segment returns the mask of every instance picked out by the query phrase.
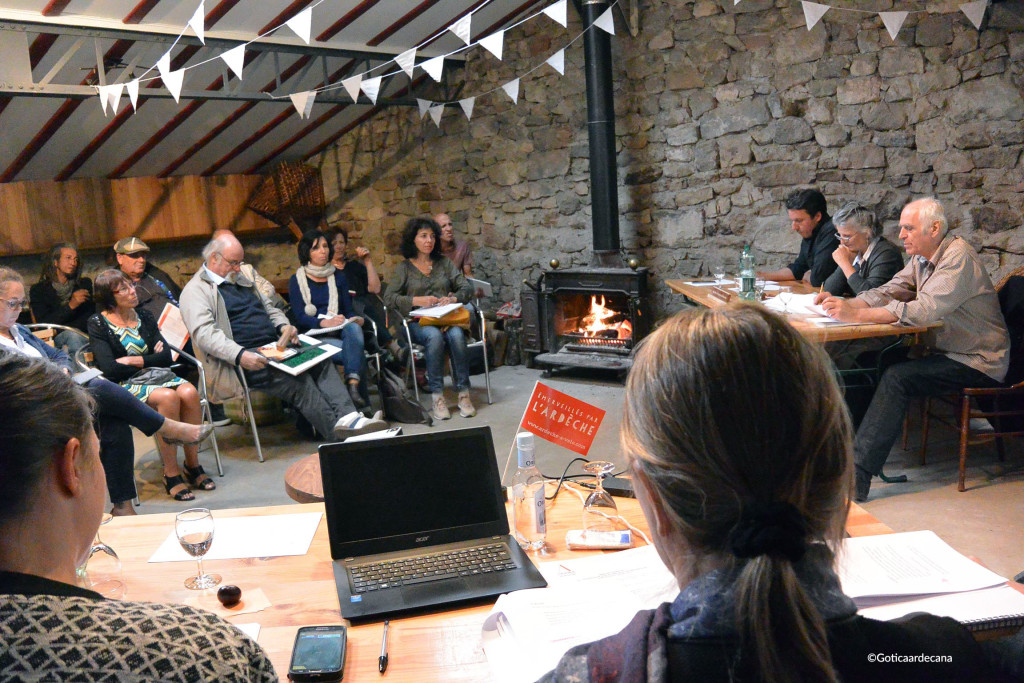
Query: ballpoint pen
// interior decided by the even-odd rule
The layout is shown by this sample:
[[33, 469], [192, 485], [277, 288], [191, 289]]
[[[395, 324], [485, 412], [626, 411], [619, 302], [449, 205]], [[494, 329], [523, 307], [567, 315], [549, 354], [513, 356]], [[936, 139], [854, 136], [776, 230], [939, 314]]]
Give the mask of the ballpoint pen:
[[384, 674], [388, 665], [387, 641], [389, 625], [389, 621], [387, 619], [384, 623], [384, 628], [383, 632], [381, 650], [378, 662], [378, 666], [380, 674]]

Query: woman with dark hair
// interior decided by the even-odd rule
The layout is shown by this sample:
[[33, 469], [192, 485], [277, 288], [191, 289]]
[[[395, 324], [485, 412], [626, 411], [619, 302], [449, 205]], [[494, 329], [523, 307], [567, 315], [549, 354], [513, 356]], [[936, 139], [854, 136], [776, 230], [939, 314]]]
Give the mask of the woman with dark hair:
[[[92, 284], [89, 278], [81, 277], [81, 266], [76, 245], [67, 242], [54, 245], [44, 258], [39, 281], [31, 287], [30, 296], [32, 313], [36, 323], [52, 323], [74, 328], [85, 332], [87, 321], [95, 310], [92, 301]], [[73, 354], [89, 342], [85, 336], [62, 330], [54, 339], [55, 346], [67, 348], [69, 354]]]
[[[676, 578], [681, 592], [673, 602], [638, 614], [620, 634], [571, 649], [542, 681], [743, 681], [754, 682], [882, 680], [1009, 680], [993, 662], [964, 626], [952, 619], [918, 614], [888, 623], [859, 617], [854, 602], [843, 593], [835, 568], [835, 550], [843, 536], [852, 486], [851, 429], [828, 359], [781, 318], [759, 306], [743, 303], [725, 307], [683, 311], [661, 325], [639, 348], [627, 385], [620, 442], [659, 556]], [[875, 662], [868, 655], [880, 652], [897, 655], [950, 655], [951, 663], [911, 664]]]
[[301, 331], [345, 326], [320, 338], [342, 349], [332, 360], [337, 364], [343, 365], [348, 392], [356, 408], [361, 410], [370, 406], [364, 380], [365, 370], [364, 336], [361, 327], [363, 320], [355, 315], [350, 297], [348, 281], [343, 271], [331, 263], [334, 254], [332, 244], [318, 228], [304, 232], [297, 246], [300, 268], [289, 280], [290, 304]]
[[209, 612], [189, 606], [103, 599], [100, 594], [76, 585], [76, 570], [88, 556], [99, 526], [104, 502], [104, 465], [98, 455], [100, 448], [92, 423], [93, 404], [88, 394], [51, 363], [11, 353], [0, 353], [0, 409], [4, 422], [0, 434], [0, 576], [0, 648], [4, 681], [139, 680], [277, 681], [272, 663], [260, 647], [236, 628]]
[[[202, 423], [202, 411], [198, 391], [191, 383], [173, 374], [169, 369], [172, 362], [172, 356], [151, 313], [139, 306], [134, 284], [121, 270], [109, 269], [97, 276], [95, 284], [95, 302], [100, 311], [89, 319], [88, 327], [95, 364], [107, 378], [120, 383], [128, 392], [167, 418], [193, 424]], [[177, 460], [177, 445], [161, 438], [158, 443], [163, 468], [163, 483], [168, 494], [177, 501], [190, 501], [196, 499], [189, 486], [208, 491], [216, 488], [216, 484], [205, 472], [198, 460], [198, 444], [184, 445], [185, 460], [184, 467], [180, 469]], [[168, 369], [163, 373], [146, 373], [151, 368]]]
[[[454, 303], [468, 303], [473, 293], [472, 286], [452, 262], [441, 254], [440, 229], [437, 223], [429, 218], [413, 218], [408, 221], [402, 233], [400, 251], [405, 260], [397, 264], [384, 296], [385, 305], [395, 309], [404, 316], [408, 316], [412, 309]], [[455, 387], [458, 392], [458, 407], [462, 417], [474, 417], [476, 410], [470, 398], [469, 371], [465, 333], [461, 327], [451, 326], [444, 328], [422, 325], [412, 320], [409, 327], [413, 342], [425, 347], [428, 387], [432, 395], [432, 414], [436, 420], [450, 419], [451, 415], [443, 393], [445, 347], [447, 346]]]
[[[148, 436], [158, 433], [171, 443], [198, 443], [208, 437], [213, 428], [208, 425], [200, 426], [166, 418], [135, 398], [119, 385], [97, 376], [83, 384], [96, 403], [98, 428], [101, 448], [100, 457], [106, 473], [106, 481], [114, 515], [135, 514], [131, 501], [136, 495], [134, 476], [134, 442], [130, 427], [135, 427]], [[20, 275], [11, 269], [0, 266], [0, 355], [11, 353], [47, 360], [69, 375], [73, 370], [71, 359], [64, 351], [51, 347], [37, 338], [26, 328], [16, 323], [17, 318], [26, 302], [24, 283]], [[8, 478], [15, 476], [0, 468]]]

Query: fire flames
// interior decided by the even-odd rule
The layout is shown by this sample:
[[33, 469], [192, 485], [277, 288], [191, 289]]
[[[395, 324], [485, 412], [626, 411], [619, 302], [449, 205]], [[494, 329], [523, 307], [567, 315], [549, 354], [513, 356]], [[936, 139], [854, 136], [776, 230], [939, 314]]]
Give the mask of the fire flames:
[[[622, 314], [606, 306], [606, 300], [604, 295], [599, 296], [591, 296], [591, 303], [590, 312], [581, 318], [581, 327], [578, 333], [582, 333], [585, 337], [601, 337], [623, 339], [630, 339], [632, 335], [632, 326], [628, 319], [610, 324], [605, 322]], [[616, 334], [613, 338], [608, 332], [612, 331]]]

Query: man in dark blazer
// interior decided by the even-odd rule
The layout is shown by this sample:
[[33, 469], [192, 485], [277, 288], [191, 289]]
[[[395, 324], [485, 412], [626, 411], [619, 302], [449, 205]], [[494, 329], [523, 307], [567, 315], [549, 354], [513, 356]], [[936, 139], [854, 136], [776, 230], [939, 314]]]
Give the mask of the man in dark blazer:
[[852, 296], [885, 284], [903, 268], [903, 259], [899, 248], [882, 236], [882, 227], [873, 211], [856, 202], [848, 202], [832, 218], [836, 228], [839, 245], [831, 255], [837, 267], [823, 284], [824, 294], [817, 296], [820, 301], [827, 293], [836, 296]]

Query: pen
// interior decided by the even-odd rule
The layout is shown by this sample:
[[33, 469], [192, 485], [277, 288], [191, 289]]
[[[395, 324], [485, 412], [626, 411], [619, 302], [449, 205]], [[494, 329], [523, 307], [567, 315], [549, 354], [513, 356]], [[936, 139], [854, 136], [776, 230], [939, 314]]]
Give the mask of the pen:
[[820, 286], [819, 290], [819, 294], [823, 293], [823, 282]]
[[387, 619], [384, 623], [384, 627], [382, 639], [381, 652], [378, 661], [378, 666], [380, 674], [384, 674], [387, 668], [388, 664], [387, 639], [389, 626], [389, 622]]

